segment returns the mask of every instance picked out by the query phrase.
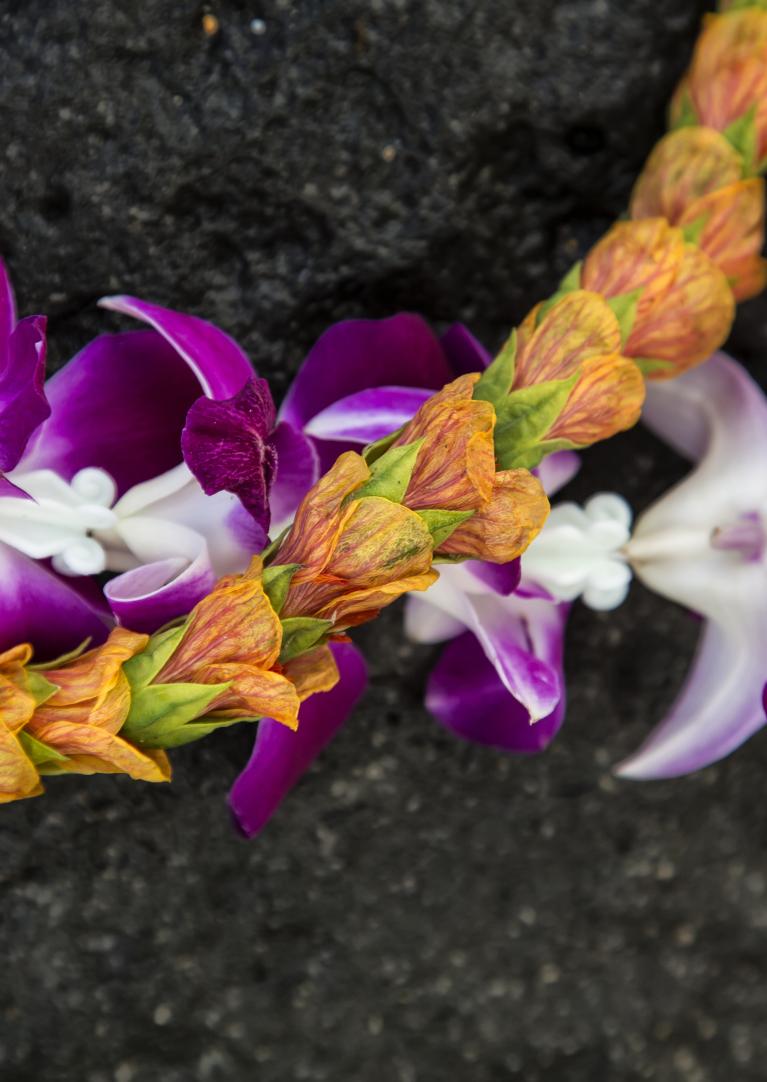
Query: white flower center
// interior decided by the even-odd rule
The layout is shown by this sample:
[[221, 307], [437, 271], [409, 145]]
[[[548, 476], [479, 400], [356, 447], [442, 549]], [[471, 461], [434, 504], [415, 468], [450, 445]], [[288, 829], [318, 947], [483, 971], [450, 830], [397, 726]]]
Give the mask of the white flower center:
[[626, 501], [617, 494], [604, 493], [593, 496], [583, 507], [571, 502], [560, 504], [553, 508], [542, 531], [522, 557], [523, 574], [541, 585], [558, 601], [571, 601], [580, 596], [585, 604], [596, 610], [610, 610], [621, 604], [627, 594], [632, 574], [622, 550], [630, 538], [632, 513]]
[[105, 570], [107, 563], [106, 550], [97, 537], [99, 531], [113, 529], [118, 519], [112, 508], [117, 492], [115, 482], [107, 472], [97, 467], [81, 469], [69, 483], [52, 470], [45, 469], [9, 474], [10, 480], [33, 498], [0, 497], [0, 540], [37, 559], [51, 558], [56, 571], [70, 575], [94, 574]]

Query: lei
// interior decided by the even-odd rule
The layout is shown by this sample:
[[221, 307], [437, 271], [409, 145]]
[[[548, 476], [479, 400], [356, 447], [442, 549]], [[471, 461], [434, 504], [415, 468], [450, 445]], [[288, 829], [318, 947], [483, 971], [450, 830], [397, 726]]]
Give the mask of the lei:
[[[45, 319], [17, 317], [8, 274], [0, 264], [0, 546], [8, 595], [0, 639], [0, 803], [40, 795], [45, 775], [119, 773], [150, 783], [170, 780], [169, 751], [237, 723], [258, 722], [253, 756], [232, 789], [231, 806], [242, 831], [255, 834], [348, 716], [365, 688], [365, 664], [349, 633], [406, 594], [406, 631], [416, 641], [447, 644], [428, 682], [426, 705], [455, 734], [512, 752], [540, 751], [552, 740], [564, 719], [563, 636], [572, 601], [607, 611], [625, 600], [632, 576], [704, 617], [701, 644], [688, 682], [668, 715], [617, 772], [638, 779], [680, 775], [725, 756], [765, 723], [767, 607], [767, 400], [737, 362], [720, 353], [739, 303], [761, 292], [767, 280], [763, 251], [767, 157], [767, 4], [734, 1], [706, 19], [692, 62], [669, 107], [670, 130], [653, 150], [633, 190], [628, 211], [567, 274], [554, 294], [533, 308], [494, 358], [459, 324], [439, 338], [415, 315], [338, 324], [317, 342], [277, 413], [269, 387], [234, 340], [207, 322], [128, 296], [103, 298], [102, 305], [144, 322], [148, 329], [98, 338], [45, 384]], [[580, 451], [634, 425], [641, 418], [696, 466], [633, 525], [627, 503], [616, 493], [598, 493], [583, 506], [549, 501], [580, 466]], [[142, 454], [126, 454], [124, 435], [142, 425]]]

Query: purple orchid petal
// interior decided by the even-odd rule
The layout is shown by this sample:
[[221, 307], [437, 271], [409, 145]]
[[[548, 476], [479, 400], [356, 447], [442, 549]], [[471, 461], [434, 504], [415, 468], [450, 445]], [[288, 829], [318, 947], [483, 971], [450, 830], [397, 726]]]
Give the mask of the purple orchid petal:
[[578, 473], [581, 463], [580, 456], [574, 451], [559, 451], [546, 456], [533, 472], [537, 474], [548, 496], [554, 495], [563, 487]]
[[313, 695], [301, 705], [298, 730], [294, 731], [271, 719], [263, 719], [259, 724], [254, 749], [249, 763], [234, 783], [229, 800], [237, 825], [246, 836], [251, 837], [260, 831], [269, 820], [291, 788], [337, 732], [363, 693], [366, 683], [366, 666], [361, 656], [352, 644], [332, 644], [331, 648], [339, 668], [340, 680], [330, 691]]
[[277, 536], [280, 531], [291, 522], [302, 499], [319, 477], [320, 471], [319, 457], [312, 441], [298, 429], [284, 421], [278, 423], [269, 438], [270, 445], [276, 454], [277, 463], [270, 494], [271, 523], [273, 536]]
[[495, 564], [483, 561], [466, 561], [463, 566], [471, 574], [481, 582], [488, 586], [496, 593], [502, 596], [508, 596], [516, 591], [520, 584], [521, 572], [521, 561], [517, 559], [503, 564]]
[[10, 481], [7, 477], [0, 475], [0, 498], [9, 497], [25, 499], [29, 500], [33, 498], [25, 491]]
[[442, 335], [440, 342], [453, 372], [456, 376], [468, 373], [483, 371], [491, 362], [492, 356], [478, 341], [462, 323], [455, 323]]
[[516, 753], [537, 753], [547, 747], [562, 724], [565, 706], [563, 693], [552, 713], [531, 724], [528, 710], [510, 694], [473, 634], [465, 633], [446, 646], [428, 681], [425, 707], [445, 726], [464, 739]]
[[9, 471], [18, 464], [33, 433], [45, 420], [51, 412], [44, 390], [46, 349], [46, 319], [42, 316], [34, 316], [20, 320], [6, 341], [5, 365], [0, 373], [0, 413], [2, 420], [0, 427], [0, 470]]
[[185, 615], [214, 587], [217, 578], [210, 561], [207, 546], [203, 546], [197, 558], [191, 562], [181, 557], [169, 558], [128, 571], [110, 581], [104, 591], [113, 613], [120, 623], [136, 631], [151, 633], [177, 617]]
[[366, 445], [389, 435], [408, 422], [433, 392], [422, 388], [384, 386], [366, 389], [338, 400], [314, 416], [305, 427], [306, 433], [314, 438]]
[[372, 387], [392, 385], [438, 389], [452, 378], [452, 373], [437, 339], [424, 321], [418, 316], [405, 313], [384, 320], [350, 320], [333, 325], [323, 334], [311, 350], [289, 390], [279, 416], [300, 429], [312, 418], [340, 399]]
[[181, 441], [185, 461], [207, 495], [223, 491], [234, 493], [257, 523], [267, 530], [269, 526], [269, 490], [276, 465], [276, 452], [267, 439], [275, 421], [275, 409], [268, 383], [261, 378], [251, 377], [241, 390], [229, 400], [199, 398], [189, 410]]
[[8, 341], [17, 323], [15, 300], [10, 278], [4, 261], [0, 258], [0, 371], [4, 371], [7, 365], [7, 349]]
[[47, 382], [46, 389], [52, 413], [36, 434], [19, 466], [23, 472], [50, 467], [68, 480], [81, 469], [98, 465], [114, 477], [120, 495], [136, 484], [169, 470], [181, 461], [180, 437], [187, 411], [199, 395], [199, 386], [192, 372], [171, 347], [154, 331], [137, 331], [97, 337]]
[[211, 323], [193, 316], [181, 313], [126, 295], [103, 297], [99, 302], [101, 307], [125, 314], [148, 323], [164, 337], [193, 370], [206, 396], [217, 399], [232, 398], [254, 374], [253, 366], [241, 347], [228, 335]]
[[89, 638], [95, 643], [102, 642], [108, 632], [107, 618], [85, 596], [39, 562], [30, 559], [11, 547], [0, 543], [0, 651], [22, 642], [32, 642], [38, 660], [49, 660], [70, 650]]

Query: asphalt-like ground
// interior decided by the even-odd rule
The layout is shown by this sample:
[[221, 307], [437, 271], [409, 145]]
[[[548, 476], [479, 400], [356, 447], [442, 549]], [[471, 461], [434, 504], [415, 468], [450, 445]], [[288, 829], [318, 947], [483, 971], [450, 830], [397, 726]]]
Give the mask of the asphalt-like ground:
[[[356, 716], [258, 840], [246, 844], [230, 828], [224, 798], [253, 738], [243, 727], [177, 753], [174, 785], [154, 788], [112, 778], [52, 780], [45, 798], [0, 809], [0, 1077], [3, 1082], [592, 1082], [756, 1082], [766, 1077], [767, 737], [759, 736], [729, 760], [687, 780], [643, 785], [615, 781], [609, 767], [637, 745], [679, 689], [698, 629], [691, 617], [635, 586], [627, 605], [611, 616], [576, 608], [568, 633], [569, 717], [555, 747], [538, 759], [520, 760], [458, 742], [429, 718], [420, 703], [432, 652], [404, 644], [397, 610], [359, 635], [371, 661], [372, 685]], [[49, 312], [53, 364], [60, 364], [98, 330], [125, 325], [93, 307], [97, 296], [120, 289], [210, 317], [240, 339], [280, 396], [312, 340], [336, 318], [417, 309], [439, 326], [462, 317], [491, 348], [621, 210], [642, 160], [662, 130], [664, 104], [686, 62], [704, 4], [687, 0], [471, 0], [223, 0], [210, 6], [221, 28], [206, 38], [200, 5], [186, 0], [25, 0], [0, 4], [3, 169], [0, 175], [0, 248], [10, 262], [23, 312]], [[683, 463], [640, 430], [590, 453], [573, 495], [617, 487], [640, 510], [683, 473]], [[767, 373], [767, 304], [756, 301], [740, 318], [733, 346], [761, 378]]]

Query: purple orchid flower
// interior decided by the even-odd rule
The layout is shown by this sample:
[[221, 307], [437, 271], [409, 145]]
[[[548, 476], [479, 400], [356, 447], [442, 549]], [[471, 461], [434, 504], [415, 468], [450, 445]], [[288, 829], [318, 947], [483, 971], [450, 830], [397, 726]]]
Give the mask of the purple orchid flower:
[[767, 398], [745, 370], [729, 357], [720, 354], [672, 382], [650, 386], [643, 420], [679, 452], [698, 463], [690, 475], [641, 515], [625, 552], [639, 578], [651, 589], [701, 615], [705, 619], [695, 662], [682, 692], [664, 721], [652, 732], [642, 747], [617, 768], [620, 776], [636, 779], [667, 778], [694, 771], [727, 755], [766, 723], [764, 692], [767, 665]]

